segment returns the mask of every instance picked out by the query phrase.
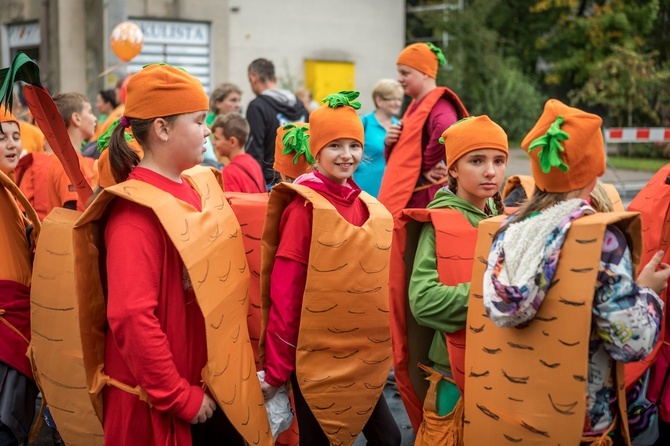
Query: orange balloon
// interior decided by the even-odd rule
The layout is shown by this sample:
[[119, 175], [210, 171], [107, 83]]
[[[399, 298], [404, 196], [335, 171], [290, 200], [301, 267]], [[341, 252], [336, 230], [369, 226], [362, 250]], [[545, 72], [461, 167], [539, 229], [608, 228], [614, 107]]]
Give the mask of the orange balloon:
[[123, 61], [128, 62], [138, 55], [141, 51], [144, 41], [144, 36], [139, 26], [134, 23], [127, 21], [120, 23], [114, 28], [110, 37], [110, 41], [111, 47], [117, 57]]

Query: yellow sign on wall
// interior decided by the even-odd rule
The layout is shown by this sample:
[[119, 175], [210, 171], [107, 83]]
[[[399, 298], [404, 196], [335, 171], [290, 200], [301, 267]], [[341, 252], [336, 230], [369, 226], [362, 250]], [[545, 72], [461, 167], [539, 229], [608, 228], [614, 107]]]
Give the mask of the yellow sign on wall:
[[355, 90], [355, 64], [350, 62], [307, 60], [305, 62], [305, 85], [312, 93], [314, 99], [321, 105], [320, 100], [330, 94], [343, 90]]

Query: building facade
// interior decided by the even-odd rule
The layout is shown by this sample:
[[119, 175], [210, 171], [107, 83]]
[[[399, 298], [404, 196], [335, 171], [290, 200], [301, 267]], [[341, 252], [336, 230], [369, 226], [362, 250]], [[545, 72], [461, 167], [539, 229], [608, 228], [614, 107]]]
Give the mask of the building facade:
[[[247, 78], [247, 67], [253, 59], [264, 57], [274, 62], [280, 87], [292, 90], [304, 86], [311, 90], [317, 100], [329, 93], [344, 89], [361, 90], [362, 112], [373, 110], [371, 95], [373, 83], [382, 78], [396, 78], [395, 59], [405, 43], [405, 0], [43, 0], [0, 0], [0, 62], [7, 67], [17, 51], [23, 51], [39, 62], [44, 83], [51, 93], [74, 91], [85, 93], [93, 100], [98, 90], [112, 87], [117, 80], [151, 62], [164, 62], [183, 67], [201, 79], [208, 94], [220, 83], [233, 82], [243, 89], [243, 105], [254, 99]], [[138, 24], [144, 33], [144, 45], [140, 54], [128, 63], [121, 62], [110, 49], [109, 38], [113, 28], [119, 23], [128, 20]]]

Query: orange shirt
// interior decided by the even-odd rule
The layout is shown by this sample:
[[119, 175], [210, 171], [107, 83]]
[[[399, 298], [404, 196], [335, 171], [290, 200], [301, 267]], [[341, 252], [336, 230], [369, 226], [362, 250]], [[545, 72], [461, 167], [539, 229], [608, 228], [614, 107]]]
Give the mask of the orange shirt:
[[[77, 201], [77, 210], [81, 211], [85, 211], [85, 204], [79, 198], [74, 185], [67, 175], [58, 157], [53, 156], [49, 167], [48, 176], [48, 189], [49, 201], [47, 213], [51, 211], [54, 207], [62, 207], [67, 201]], [[79, 153], [77, 151], [77, 156], [79, 161], [80, 169], [86, 180], [91, 185], [93, 176], [92, 169], [92, 158], [90, 162]]]
[[45, 153], [30, 153], [22, 158], [17, 166], [15, 180], [20, 189], [28, 200], [37, 213], [41, 221], [47, 216], [49, 207], [48, 182], [48, 173], [53, 155]]
[[44, 142], [45, 138], [41, 130], [38, 126], [32, 124], [25, 121], [19, 121], [20, 129], [20, 139], [22, 144], [22, 148], [29, 153], [39, 153], [44, 152]]

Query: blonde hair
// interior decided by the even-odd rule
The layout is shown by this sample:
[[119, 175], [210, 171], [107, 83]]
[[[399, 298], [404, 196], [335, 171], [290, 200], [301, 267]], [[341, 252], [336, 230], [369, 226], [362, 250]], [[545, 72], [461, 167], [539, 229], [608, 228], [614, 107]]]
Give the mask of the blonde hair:
[[383, 99], [397, 96], [402, 99], [403, 95], [403, 89], [399, 82], [393, 79], [381, 79], [373, 86], [372, 97], [376, 108], [376, 99]]
[[596, 185], [590, 195], [590, 203], [593, 208], [598, 212], [613, 212], [613, 204], [603, 184], [599, 181], [597, 181]]

